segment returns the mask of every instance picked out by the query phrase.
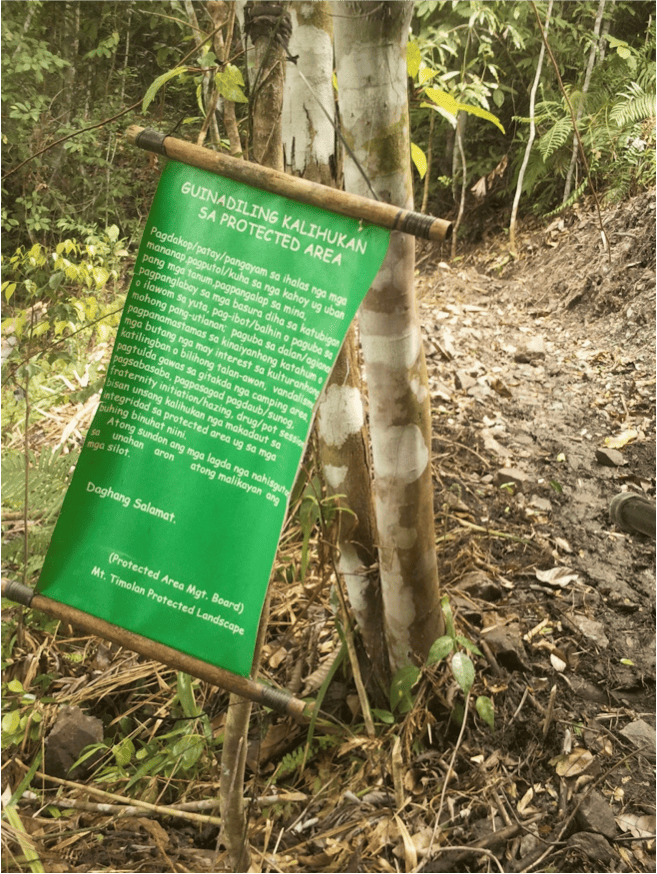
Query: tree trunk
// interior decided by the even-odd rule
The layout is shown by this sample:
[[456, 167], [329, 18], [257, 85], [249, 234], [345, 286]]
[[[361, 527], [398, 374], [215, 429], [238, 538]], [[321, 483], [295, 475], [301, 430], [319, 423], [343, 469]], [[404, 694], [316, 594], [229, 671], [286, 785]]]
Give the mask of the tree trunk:
[[385, 690], [389, 687], [389, 664], [383, 629], [383, 612], [380, 579], [377, 567], [368, 439], [365, 418], [355, 328], [351, 325], [326, 387], [320, 399], [317, 417], [317, 428], [323, 477], [329, 495], [339, 495], [338, 506], [345, 509], [340, 513], [336, 541], [338, 552], [337, 568], [344, 582], [353, 614], [357, 624], [378, 685]]
[[[216, 101], [211, 73], [207, 72], [203, 76], [202, 84], [203, 106], [206, 113], [206, 120], [197, 139], [197, 145], [203, 145], [208, 128], [211, 129], [213, 144], [219, 144], [220, 138], [216, 115]], [[199, 63], [210, 47], [204, 40], [205, 36], [198, 23], [195, 9], [192, 0], [184, 0], [184, 6], [193, 34], [193, 38], [198, 50], [198, 57]]]
[[289, 54], [298, 60], [287, 65], [282, 123], [286, 172], [328, 185], [335, 185], [335, 130], [321, 106], [332, 116], [334, 112], [334, 101], [332, 81], [333, 64], [332, 23], [327, 0], [312, 3], [295, 1], [290, 4], [293, 30], [289, 45]]
[[[534, 116], [535, 108], [535, 98], [541, 75], [545, 49], [545, 45], [542, 41], [534, 80], [530, 94], [530, 104], [529, 108], [530, 122], [530, 128], [528, 140], [522, 164], [519, 173], [512, 209], [509, 230], [509, 248], [512, 255], [517, 258], [516, 231], [516, 219], [519, 202], [521, 195], [525, 172], [535, 137], [536, 128]], [[545, 23], [545, 32], [547, 36], [554, 0], [550, 0], [547, 11]]]
[[[599, 0], [599, 4], [594, 27], [593, 38], [590, 49], [580, 103], [577, 109], [576, 122], [580, 120], [583, 113], [585, 99], [588, 92], [591, 76], [595, 63], [596, 57], [601, 47], [600, 33], [606, 0]], [[578, 149], [578, 141], [574, 132], [571, 159], [564, 187], [562, 202], [564, 205], [570, 196], [577, 159]]]
[[455, 129], [455, 144], [456, 148], [453, 157], [453, 189], [456, 193], [456, 186], [457, 174], [456, 170], [457, 162], [457, 155], [460, 160], [461, 182], [458, 213], [453, 227], [451, 245], [451, 258], [454, 259], [456, 255], [457, 239], [458, 233], [465, 209], [465, 202], [467, 182], [467, 164], [464, 149], [464, 142], [465, 130], [467, 122], [467, 114], [461, 110], [457, 115], [457, 121]]
[[[231, 693], [226, 721], [224, 746], [222, 752], [220, 784], [220, 811], [223, 824], [221, 837], [227, 849], [234, 871], [248, 871], [250, 866], [250, 851], [247, 832], [248, 825], [244, 801], [244, 779], [248, 728], [251, 712], [251, 702]], [[285, 47], [272, 35], [256, 37], [254, 48], [256, 63], [256, 82], [252, 96], [254, 115], [252, 153], [258, 162], [283, 172], [281, 129], [281, 114], [285, 72]], [[269, 612], [269, 597], [266, 597], [254, 657], [252, 675], [256, 676], [259, 666], [261, 649], [264, 641]], [[286, 4], [279, 4], [284, 15]], [[251, 4], [246, 4], [247, 13]]]
[[[382, 632], [382, 610], [374, 541], [369, 455], [355, 329], [351, 326], [319, 402], [316, 422], [323, 479], [328, 495], [341, 496], [335, 500], [344, 511], [340, 513], [334, 541], [338, 551], [337, 568], [344, 581], [351, 606], [378, 683], [386, 688], [389, 684], [387, 657]], [[292, 2], [290, 8], [293, 24], [289, 53], [297, 62], [288, 62], [283, 113], [283, 137], [287, 171], [324, 184], [335, 185], [335, 130], [327, 115], [334, 115], [332, 21], [328, 2]]]
[[252, 155], [256, 163], [284, 171], [281, 126], [287, 43], [290, 33], [289, 15], [287, 11], [289, 3], [253, 3], [247, 2], [245, 6], [245, 33], [253, 43], [254, 75], [251, 83], [252, 143]]
[[[430, 457], [430, 415], [427, 376], [414, 288], [414, 239], [393, 231], [388, 252], [358, 315], [370, 404], [370, 421], [375, 485], [375, 511], [384, 616], [384, 630], [392, 671], [415, 661], [423, 661], [432, 643], [444, 630], [440, 607], [435, 545]], [[413, 2], [392, 3], [366, 2], [333, 2], [339, 101], [344, 133], [380, 199], [412, 209], [412, 192], [406, 72], [406, 46]], [[345, 189], [368, 197], [369, 188], [352, 159], [345, 157]]]

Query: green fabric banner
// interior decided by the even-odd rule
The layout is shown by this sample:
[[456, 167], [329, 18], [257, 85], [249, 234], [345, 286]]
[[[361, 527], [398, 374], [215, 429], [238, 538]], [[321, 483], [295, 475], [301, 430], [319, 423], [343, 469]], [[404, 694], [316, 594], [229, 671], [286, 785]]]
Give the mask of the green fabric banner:
[[245, 677], [250, 673], [258, 623], [288, 501], [310, 426], [314, 407], [349, 326], [386, 253], [390, 232], [171, 161], [164, 170], [143, 236], [98, 411], [92, 423], [61, 512], [37, 588], [49, 597]]

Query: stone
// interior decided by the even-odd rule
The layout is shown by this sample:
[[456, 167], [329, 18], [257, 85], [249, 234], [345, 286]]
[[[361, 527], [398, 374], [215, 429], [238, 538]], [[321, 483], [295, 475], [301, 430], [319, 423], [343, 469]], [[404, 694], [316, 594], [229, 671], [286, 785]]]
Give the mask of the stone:
[[601, 465], [613, 467], [618, 467], [626, 465], [627, 461], [621, 452], [617, 450], [609, 448], [598, 448], [595, 452], [596, 461]]
[[503, 594], [501, 586], [492, 579], [489, 575], [482, 571], [475, 571], [469, 572], [457, 583], [457, 588], [468, 593], [473, 598], [489, 602], [493, 602], [501, 599]]
[[477, 380], [464, 370], [457, 370], [455, 374], [455, 384], [457, 389], [467, 390], [477, 385]]
[[513, 483], [517, 491], [523, 492], [531, 483], [531, 479], [529, 475], [523, 471], [517, 468], [508, 467], [499, 469], [494, 476], [494, 484], [499, 487], [506, 483]]
[[104, 734], [101, 719], [85, 714], [78, 706], [65, 706], [61, 709], [54, 726], [46, 740], [44, 760], [44, 771], [51, 776], [72, 780], [79, 779], [87, 774], [100, 754], [92, 757], [71, 771], [72, 765], [76, 762], [85, 747], [102, 742]]
[[656, 755], [656, 742], [655, 729], [643, 720], [639, 719], [630, 723], [619, 732], [630, 741], [635, 746], [640, 750], [642, 754], [654, 760]]
[[537, 360], [546, 358], [544, 339], [541, 335], [537, 335], [527, 339], [518, 347], [514, 357], [515, 363], [530, 363]]
[[618, 859], [618, 855], [603, 836], [599, 834], [587, 832], [579, 832], [571, 836], [568, 841], [569, 845], [578, 849], [585, 853], [590, 859], [603, 865], [607, 865], [613, 861]]
[[581, 830], [587, 832], [593, 832], [603, 835], [612, 840], [617, 834], [617, 826], [612, 808], [601, 794], [593, 790], [582, 800], [576, 814], [576, 820]]

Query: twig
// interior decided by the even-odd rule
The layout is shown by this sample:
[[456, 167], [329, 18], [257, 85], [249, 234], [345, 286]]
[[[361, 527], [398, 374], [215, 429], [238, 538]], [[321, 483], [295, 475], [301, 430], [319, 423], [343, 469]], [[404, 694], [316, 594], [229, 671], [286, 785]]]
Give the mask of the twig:
[[[24, 548], [22, 582], [27, 585], [27, 574], [29, 551], [29, 534], [28, 530], [29, 512], [29, 433], [30, 401], [30, 379], [29, 368], [25, 367], [25, 417], [24, 440], [24, 506], [23, 510], [24, 536]], [[27, 352], [29, 357], [33, 336], [34, 316], [35, 310], [32, 306], [27, 346]]]
[[429, 856], [440, 824], [440, 818], [444, 804], [445, 796], [450, 777], [453, 771], [453, 767], [455, 759], [463, 738], [466, 725], [470, 699], [470, 689], [466, 696], [465, 705], [460, 732], [451, 757], [447, 772], [444, 779], [441, 795], [439, 807], [431, 839], [427, 853]]
[[552, 720], [552, 716], [557, 693], [557, 686], [555, 683], [551, 690], [550, 696], [543, 723], [542, 730], [543, 738], [546, 737]]
[[100, 122], [81, 129], [63, 137], [34, 153], [14, 168], [5, 173], [2, 178], [3, 180], [14, 174], [26, 164], [40, 155], [48, 151], [61, 143], [90, 130], [103, 126], [125, 115], [142, 104], [142, 98], [140, 100], [119, 113]]
[[[187, 811], [178, 810], [168, 806], [153, 804], [136, 799], [131, 799], [129, 804], [124, 796], [98, 789], [94, 787], [51, 776], [40, 771], [36, 771], [35, 776], [47, 781], [81, 791], [100, 798], [115, 802], [123, 806], [133, 806], [166, 816], [177, 817], [204, 824], [221, 825], [221, 821], [219, 818]], [[14, 760], [16, 764], [27, 771], [27, 766], [19, 760]]]
[[498, 530], [486, 528], [466, 521], [456, 516], [453, 516], [454, 520], [460, 525], [469, 529], [490, 535], [490, 536], [499, 537], [505, 539], [509, 539], [524, 545], [531, 545], [528, 540]]

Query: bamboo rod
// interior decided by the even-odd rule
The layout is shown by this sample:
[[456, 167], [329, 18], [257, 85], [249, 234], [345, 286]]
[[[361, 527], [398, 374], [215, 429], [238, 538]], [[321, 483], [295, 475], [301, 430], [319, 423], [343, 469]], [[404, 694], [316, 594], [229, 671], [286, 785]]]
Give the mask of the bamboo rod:
[[452, 231], [451, 222], [345, 192], [246, 161], [234, 158], [140, 126], [132, 125], [126, 129], [126, 140], [138, 147], [246, 184], [308, 204], [392, 230], [396, 230], [433, 241], [442, 242], [450, 238]]
[[312, 706], [294, 697], [287, 691], [263, 685], [200, 660], [160, 643], [149, 639], [40, 594], [35, 593], [30, 587], [18, 582], [2, 580], [1, 587], [2, 596], [30, 608], [39, 610], [60, 620], [77, 626], [86, 632], [113, 642], [148, 658], [162, 663], [176, 670], [187, 673], [211, 684], [278, 711], [301, 721], [308, 721], [312, 714]]

